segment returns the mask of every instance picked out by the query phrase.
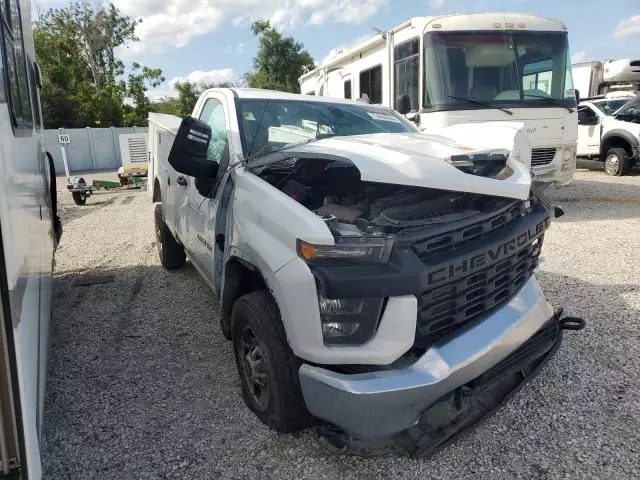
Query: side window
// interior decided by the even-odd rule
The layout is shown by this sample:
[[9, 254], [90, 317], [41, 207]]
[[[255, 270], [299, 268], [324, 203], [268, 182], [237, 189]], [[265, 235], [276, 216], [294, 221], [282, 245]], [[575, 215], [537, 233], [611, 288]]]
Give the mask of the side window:
[[578, 109], [578, 125], [592, 125], [596, 123], [598, 117], [595, 111], [590, 108], [586, 106]]
[[382, 66], [376, 66], [376, 67], [360, 72], [360, 98], [363, 98], [363, 95], [366, 95], [370, 102], [374, 104], [382, 104]]
[[227, 132], [225, 118], [225, 112], [222, 103], [216, 99], [208, 99], [205, 104], [203, 109], [200, 115], [200, 119], [209, 124], [212, 130], [212, 134], [207, 153], [207, 159], [211, 161], [220, 162], [227, 140]]
[[8, 90], [7, 95], [14, 125], [18, 128], [31, 129], [33, 124], [31, 100], [22, 29], [18, 0], [5, 0], [0, 2], [0, 10], [2, 10], [2, 36], [4, 51], [3, 59], [7, 77]]
[[344, 98], [347, 99], [351, 99], [352, 97], [352, 80], [348, 80], [344, 82]]
[[416, 38], [403, 43], [394, 48], [394, 93], [395, 109], [398, 110], [403, 97], [408, 96], [410, 103], [410, 111], [416, 111], [418, 107], [419, 57], [419, 40]]

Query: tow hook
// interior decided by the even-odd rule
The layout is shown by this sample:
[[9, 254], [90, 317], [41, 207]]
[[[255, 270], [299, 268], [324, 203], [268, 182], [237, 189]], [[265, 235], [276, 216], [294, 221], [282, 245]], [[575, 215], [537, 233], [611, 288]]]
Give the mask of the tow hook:
[[554, 206], [554, 214], [555, 218], [559, 218], [563, 216], [565, 214], [564, 209], [560, 206]]
[[558, 323], [560, 330], [566, 330], [579, 331], [586, 327], [586, 323], [584, 319], [579, 317], [571, 317], [569, 316], [561, 318], [563, 314], [564, 310], [562, 308], [558, 308], [554, 315], [555, 319]]

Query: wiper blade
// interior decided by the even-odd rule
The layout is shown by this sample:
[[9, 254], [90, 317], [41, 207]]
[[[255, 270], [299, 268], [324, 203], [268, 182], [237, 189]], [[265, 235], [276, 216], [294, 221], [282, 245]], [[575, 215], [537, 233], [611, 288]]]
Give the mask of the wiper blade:
[[481, 106], [488, 108], [497, 109], [506, 113], [509, 115], [513, 115], [513, 112], [505, 108], [493, 105], [489, 103], [476, 100], [468, 97], [464, 97], [454, 96], [449, 95], [448, 98], [464, 101]]
[[523, 95], [526, 97], [534, 98], [545, 101], [546, 103], [555, 105], [560, 106], [566, 109], [570, 112], [575, 112], [572, 108], [565, 105], [561, 104], [559, 100], [550, 97], [546, 97], [538, 95], [524, 93]]

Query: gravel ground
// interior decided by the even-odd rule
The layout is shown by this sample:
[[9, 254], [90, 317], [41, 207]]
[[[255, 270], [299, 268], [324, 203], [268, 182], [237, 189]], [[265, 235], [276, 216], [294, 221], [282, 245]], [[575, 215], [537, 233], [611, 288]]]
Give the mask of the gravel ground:
[[[588, 320], [587, 328], [576, 334], [569, 333], [556, 357], [500, 411], [467, 436], [426, 461], [391, 456], [367, 459], [326, 454], [310, 430], [294, 435], [279, 435], [267, 429], [250, 413], [241, 400], [231, 346], [218, 333], [218, 307], [211, 293], [191, 266], [168, 274], [158, 263], [153, 233], [152, 208], [145, 192], [133, 190], [95, 195], [82, 209], [72, 204], [70, 195], [62, 194], [64, 234], [57, 256], [55, 306], [52, 330], [44, 439], [44, 471], [48, 479], [232, 479], [387, 479], [562, 479], [569, 478], [614, 479], [640, 478], [640, 278], [640, 255], [633, 254], [640, 242], [640, 175], [612, 179], [599, 172], [579, 170], [573, 184], [550, 194], [566, 210], [566, 215], [554, 223], [546, 238], [538, 277], [551, 303]], [[78, 287], [83, 281], [104, 283]]]

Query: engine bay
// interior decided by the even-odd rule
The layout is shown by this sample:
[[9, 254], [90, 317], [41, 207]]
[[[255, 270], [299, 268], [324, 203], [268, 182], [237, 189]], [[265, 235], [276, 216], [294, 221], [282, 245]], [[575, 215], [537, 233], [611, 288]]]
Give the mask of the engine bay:
[[462, 192], [361, 181], [359, 170], [352, 164], [335, 160], [292, 158], [263, 167], [260, 177], [322, 218], [335, 236], [359, 236], [414, 232], [432, 226], [463, 220], [485, 212], [500, 208], [514, 201], [510, 199]]

